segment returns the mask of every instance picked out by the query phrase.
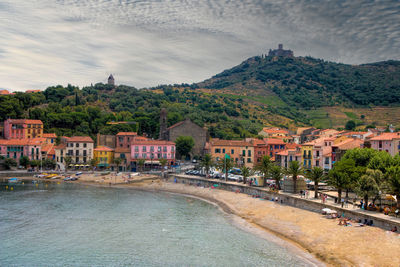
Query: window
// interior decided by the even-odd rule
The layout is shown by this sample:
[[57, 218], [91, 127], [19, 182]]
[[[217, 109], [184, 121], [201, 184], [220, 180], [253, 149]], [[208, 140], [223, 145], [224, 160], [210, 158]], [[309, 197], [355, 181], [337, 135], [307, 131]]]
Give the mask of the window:
[[68, 150], [68, 151], [67, 155], [72, 156], [73, 154], [73, 150]]
[[80, 162], [79, 161], [79, 157], [76, 157], [75, 162], [76, 163]]
[[[119, 143], [123, 143], [123, 139], [125, 138], [122, 137], [118, 137], [118, 141]], [[122, 146], [122, 145], [121, 144], [121, 146]]]
[[160, 146], [158, 146], [157, 151], [160, 152], [162, 151], [162, 147]]
[[221, 149], [217, 149], [216, 147], [215, 152], [216, 153], [221, 153]]
[[271, 144], [270, 146], [270, 150], [273, 150], [273, 146]]
[[167, 152], [167, 147], [165, 145], [163, 148], [163, 152]]
[[316, 166], [319, 166], [319, 160], [316, 160]]
[[145, 158], [143, 159], [147, 158], [147, 154], [146, 153], [142, 153], [142, 158]]
[[136, 158], [140, 157], [139, 156], [139, 153], [135, 153], [134, 156]]
[[139, 147], [137, 146], [135, 146], [134, 149], [135, 152], [139, 152]]
[[83, 157], [83, 162], [86, 163], [86, 157]]
[[225, 149], [222, 149], [222, 153], [225, 153]]
[[61, 162], [62, 164], [63, 162], [63, 157], [60, 158]]
[[165, 159], [167, 158], [167, 154], [165, 152], [163, 155], [164, 160]]
[[84, 143], [83, 146], [85, 149], [87, 147], [87, 143]]
[[329, 164], [329, 158], [327, 156], [325, 159], [325, 164]]
[[75, 155], [78, 156], [79, 156], [79, 150], [76, 150], [76, 151]]
[[125, 155], [126, 154], [122, 153], [120, 154], [120, 158], [125, 159]]
[[161, 153], [157, 153], [157, 158], [161, 158]]
[[234, 154], [234, 149], [231, 149], [231, 154]]
[[150, 152], [154, 152], [154, 146], [151, 146], [150, 148]]
[[319, 151], [316, 151], [316, 156], [319, 157]]
[[251, 157], [251, 150], [248, 150], [248, 157]]
[[275, 144], [274, 149], [279, 149], [279, 145], [276, 145]]
[[146, 151], [147, 149], [146, 148], [148, 147], [144, 146], [142, 148], [142, 152], [148, 152]]
[[[86, 157], [87, 155], [87, 151], [85, 149], [83, 152], [83, 156]], [[104, 151], [104, 153], [105, 153], [105, 152]]]
[[79, 147], [79, 143], [76, 143], [75, 147]]
[[250, 163], [251, 163], [251, 158], [247, 158], [247, 162]]
[[171, 148], [171, 152], [175, 152], [175, 147], [173, 145]]

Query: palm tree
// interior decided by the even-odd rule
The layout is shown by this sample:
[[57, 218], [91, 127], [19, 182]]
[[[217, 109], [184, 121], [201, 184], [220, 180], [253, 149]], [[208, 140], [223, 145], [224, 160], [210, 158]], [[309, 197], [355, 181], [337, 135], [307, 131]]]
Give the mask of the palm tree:
[[375, 170], [369, 169], [365, 172], [367, 173], [361, 177], [356, 187], [356, 192], [361, 196], [364, 198], [365, 207], [369, 206], [368, 205], [368, 201], [369, 197], [375, 196], [378, 195], [379, 189], [376, 179], [377, 177], [381, 177], [383, 176], [381, 171], [379, 170]]
[[168, 162], [166, 159], [163, 158], [158, 161], [160, 162], [162, 169], [162, 173], [163, 175], [162, 176], [164, 177], [164, 171], [165, 167]]
[[233, 161], [229, 158], [225, 157], [220, 160], [218, 166], [224, 171], [225, 175], [225, 181], [229, 180], [228, 179], [228, 174], [229, 170], [233, 168]]
[[142, 172], [145, 164], [145, 159], [138, 159], [137, 164], [137, 166], [140, 166], [140, 169]]
[[96, 158], [92, 158], [90, 161], [90, 165], [92, 169], [93, 172], [94, 168], [98, 163], [97, 159]]
[[299, 162], [297, 161], [292, 161], [291, 163], [290, 161], [289, 167], [286, 172], [287, 172], [287, 174], [292, 176], [293, 183], [294, 189], [294, 193], [297, 193], [297, 179], [299, 175], [303, 173], [303, 170]]
[[243, 183], [246, 184], [247, 180], [248, 177], [252, 175], [253, 171], [249, 168], [245, 166], [244, 166], [241, 168], [241, 172], [243, 177]]
[[67, 171], [69, 167], [70, 163], [71, 165], [72, 159], [70, 156], [66, 156], [64, 159], [65, 165], [65, 170]]
[[400, 166], [393, 166], [395, 167], [390, 167], [387, 172], [388, 174], [388, 181], [387, 181], [389, 188], [389, 192], [397, 197], [397, 207], [400, 208]]
[[270, 174], [272, 179], [275, 180], [275, 184], [276, 184], [278, 190], [281, 190], [280, 183], [280, 182], [282, 178], [282, 169], [281, 167], [277, 165], [273, 165], [270, 169]]
[[264, 187], [266, 184], [267, 176], [273, 164], [269, 156], [267, 154], [265, 157], [264, 155], [261, 161], [256, 167], [256, 169], [260, 171], [263, 175], [264, 179]]
[[113, 160], [117, 167], [117, 173], [119, 171], [119, 167], [123, 160], [124, 159], [118, 158], [114, 158], [114, 160]]
[[322, 168], [318, 167], [315, 167], [306, 173], [307, 177], [308, 178], [314, 182], [314, 187], [315, 193], [314, 198], [318, 198], [318, 185], [324, 177], [324, 172]]
[[212, 160], [212, 156], [209, 154], [205, 154], [201, 161], [201, 167], [202, 165], [205, 169], [207, 178], [209, 175], [209, 171], [213, 164]]

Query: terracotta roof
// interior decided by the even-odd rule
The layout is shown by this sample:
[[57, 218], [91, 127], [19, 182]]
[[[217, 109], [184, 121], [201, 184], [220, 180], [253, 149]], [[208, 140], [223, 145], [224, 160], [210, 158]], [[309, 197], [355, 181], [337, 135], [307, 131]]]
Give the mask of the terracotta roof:
[[181, 125], [186, 121], [182, 121], [180, 122], [179, 122], [167, 128], [168, 130], [176, 127]]
[[115, 148], [115, 153], [130, 153], [131, 151], [131, 149], [129, 148]]
[[74, 137], [69, 137], [67, 140], [67, 142], [83, 142], [92, 143], [94, 142], [91, 137], [87, 136], [72, 136]]
[[44, 141], [43, 140], [42, 138], [34, 138], [32, 139], [0, 139], [0, 145], [13, 145], [17, 146], [34, 145], [42, 145], [40, 144]]
[[136, 140], [136, 139], [132, 141], [132, 145], [175, 145], [175, 143], [170, 141], [160, 140]]
[[117, 136], [136, 136], [137, 134], [137, 132], [121, 132], [117, 133]]
[[355, 148], [359, 148], [364, 142], [363, 140], [357, 139], [348, 139], [332, 146], [337, 147], [342, 150], [346, 150]]
[[322, 153], [323, 156], [330, 156], [332, 151], [332, 147], [328, 146], [330, 147], [324, 147]]
[[57, 138], [57, 135], [54, 133], [43, 133], [43, 137], [46, 138]]
[[30, 93], [41, 92], [41, 90], [26, 90], [25, 93]]
[[301, 147], [301, 145], [293, 143], [287, 143], [286, 146], [287, 149], [294, 149], [298, 147]]
[[285, 134], [289, 134], [289, 131], [284, 129], [274, 128], [263, 128], [262, 131], [266, 133], [272, 134], [277, 133]]
[[114, 151], [114, 150], [107, 146], [99, 146], [95, 148], [94, 151], [106, 151], [110, 152]]
[[44, 145], [43, 145], [41, 150], [45, 152], [49, 152], [54, 146], [53, 144], [46, 144]]
[[289, 154], [289, 152], [294, 152], [297, 150], [295, 149], [288, 149], [281, 151], [275, 154], [283, 156], [288, 156]]
[[145, 140], [149, 140], [149, 138], [142, 136], [136, 136], [135, 135], [134, 140], [141, 141]]
[[282, 139], [272, 138], [265, 138], [264, 141], [265, 141], [267, 145], [274, 144], [286, 144]]
[[255, 138], [246, 138], [246, 142], [248, 142], [256, 146], [265, 146], [266, 144], [264, 140], [262, 140]]
[[252, 146], [252, 144], [251, 143], [240, 140], [226, 140], [218, 139], [214, 139], [210, 141], [211, 146]]
[[14, 93], [11, 93], [7, 90], [0, 90], [0, 95], [9, 95]]
[[22, 123], [29, 124], [42, 124], [44, 123], [40, 120], [23, 119], [9, 119], [9, 122], [13, 124], [18, 124]]
[[61, 144], [57, 146], [54, 146], [54, 149], [62, 149], [66, 148], [66, 144]]
[[400, 139], [400, 133], [382, 133], [382, 134], [371, 138], [370, 140], [373, 141], [387, 141], [395, 139]]

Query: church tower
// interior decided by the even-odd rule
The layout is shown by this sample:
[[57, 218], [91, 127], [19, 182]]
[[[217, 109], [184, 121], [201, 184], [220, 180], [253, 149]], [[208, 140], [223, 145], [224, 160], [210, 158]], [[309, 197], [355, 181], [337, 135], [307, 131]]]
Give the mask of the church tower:
[[159, 139], [162, 140], [166, 140], [167, 138], [166, 134], [167, 132], [167, 110], [164, 108], [162, 108], [160, 114], [160, 124]]
[[113, 87], [115, 85], [115, 81], [114, 78], [112, 74], [110, 74], [110, 76], [108, 78], [108, 85], [112, 85]]

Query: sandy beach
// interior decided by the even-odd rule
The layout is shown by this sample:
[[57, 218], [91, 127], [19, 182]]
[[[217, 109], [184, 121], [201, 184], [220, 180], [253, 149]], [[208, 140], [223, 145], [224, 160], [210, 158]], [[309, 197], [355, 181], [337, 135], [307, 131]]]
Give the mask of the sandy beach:
[[288, 206], [275, 202], [254, 198], [246, 194], [230, 192], [222, 190], [192, 186], [161, 181], [151, 176], [139, 176], [134, 178], [135, 182], [124, 184], [125, 177], [111, 175], [100, 177], [89, 175], [84, 175], [80, 178], [79, 183], [103, 186], [130, 187], [145, 190], [170, 192], [194, 196], [216, 203], [226, 212], [239, 216], [257, 227], [274, 234], [297, 245], [328, 265], [337, 266], [400, 266], [400, 235], [386, 231], [376, 227], [370, 227], [342, 226], [338, 226], [338, 219], [328, 219], [320, 214]]

